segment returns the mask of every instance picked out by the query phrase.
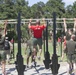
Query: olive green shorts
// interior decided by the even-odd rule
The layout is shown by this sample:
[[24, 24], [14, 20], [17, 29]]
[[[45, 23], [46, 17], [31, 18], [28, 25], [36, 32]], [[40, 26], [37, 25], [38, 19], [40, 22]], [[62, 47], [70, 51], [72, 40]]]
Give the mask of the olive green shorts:
[[6, 59], [6, 55], [5, 51], [0, 51], [0, 61], [5, 61]]
[[70, 63], [75, 61], [75, 56], [70, 54], [67, 54], [67, 62]]
[[37, 45], [42, 46], [42, 38], [33, 38], [33, 45]]

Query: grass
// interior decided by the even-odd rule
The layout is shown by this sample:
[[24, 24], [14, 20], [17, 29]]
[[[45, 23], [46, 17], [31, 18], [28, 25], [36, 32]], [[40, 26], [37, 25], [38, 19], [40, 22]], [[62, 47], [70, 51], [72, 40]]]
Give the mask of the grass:
[[[25, 51], [26, 45], [24, 44], [21, 45], [21, 50], [22, 56], [24, 59], [24, 64], [26, 64], [26, 56]], [[50, 60], [52, 58], [53, 52], [53, 45], [50, 41], [48, 44], [48, 50], [50, 54]], [[61, 59], [61, 48], [60, 45], [59, 47], [57, 43], [56, 51], [57, 55], [60, 56], [58, 59], [59, 62]], [[10, 62], [12, 62], [16, 61], [16, 57], [18, 50], [16, 42], [14, 45], [14, 48], [15, 46], [14, 51], [15, 59], [11, 59], [13, 60]], [[44, 44], [43, 46], [42, 55], [41, 56], [42, 60], [38, 62], [40, 62], [41, 63], [42, 62], [43, 64], [44, 56]], [[66, 55], [64, 54], [63, 62], [64, 61], [66, 61]], [[38, 59], [36, 60], [38, 61]], [[46, 48], [45, 49], [46, 51]], [[39, 56], [39, 53], [38, 54]], [[31, 58], [30, 59], [31, 61]]]

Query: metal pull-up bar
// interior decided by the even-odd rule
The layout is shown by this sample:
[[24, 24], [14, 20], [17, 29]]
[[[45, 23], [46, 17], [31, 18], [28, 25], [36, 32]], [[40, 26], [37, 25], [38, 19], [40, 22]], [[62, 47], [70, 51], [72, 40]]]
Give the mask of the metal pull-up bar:
[[[7, 22], [8, 20], [8, 24], [17, 24], [17, 19], [8, 19]], [[65, 18], [67, 24], [68, 23], [74, 23], [75, 19], [76, 18]], [[56, 23], [59, 23], [57, 24], [62, 23], [63, 25], [64, 21], [64, 18], [56, 18]], [[21, 23], [26, 24], [28, 24], [30, 20], [31, 19], [23, 19], [22, 18]], [[49, 24], [53, 24], [53, 19], [51, 18], [46, 18], [48, 19], [44, 18], [45, 21], [49, 21]], [[36, 20], [40, 20], [41, 22], [42, 23], [43, 23], [43, 19], [41, 18], [39, 19], [32, 19], [32, 22], [30, 23], [36, 23]], [[5, 24], [3, 23], [7, 20], [0, 20], [0, 24]]]

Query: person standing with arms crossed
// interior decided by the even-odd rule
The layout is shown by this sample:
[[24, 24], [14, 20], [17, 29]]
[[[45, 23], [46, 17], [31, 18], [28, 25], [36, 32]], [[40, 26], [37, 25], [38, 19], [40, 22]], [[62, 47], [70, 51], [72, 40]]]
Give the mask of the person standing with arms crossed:
[[[42, 34], [43, 34], [43, 31], [46, 27], [45, 23], [43, 25], [41, 25], [39, 20], [36, 21], [36, 25], [33, 25], [31, 23], [32, 20], [30, 19], [30, 21], [28, 27], [30, 29], [33, 31], [33, 45], [34, 45], [34, 48], [36, 48], [37, 45], [39, 46], [39, 56], [38, 59], [42, 58], [40, 57], [42, 52]], [[43, 20], [45, 22], [45, 20]], [[35, 50], [35, 49], [34, 50]]]

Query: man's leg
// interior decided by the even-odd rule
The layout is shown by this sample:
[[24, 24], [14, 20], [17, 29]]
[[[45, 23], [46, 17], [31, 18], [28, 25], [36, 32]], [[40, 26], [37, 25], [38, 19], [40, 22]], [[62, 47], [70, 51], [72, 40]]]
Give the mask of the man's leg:
[[34, 48], [32, 54], [32, 61], [35, 61], [37, 54], [36, 48]]
[[32, 63], [31, 67], [36, 66], [36, 61], [37, 53], [36, 48], [33, 48], [32, 56], [31, 60], [32, 59], [31, 61]]
[[38, 59], [40, 60], [41, 59], [42, 49], [42, 38], [38, 38], [40, 39], [37, 39], [39, 48], [39, 54]]
[[10, 64], [10, 54], [7, 54], [7, 63]]
[[1, 53], [1, 59], [2, 71], [3, 74], [6, 75], [5, 67], [6, 63], [6, 54], [3, 50]]
[[2, 73], [5, 75], [6, 75], [5, 67], [6, 63], [6, 61], [3, 61], [1, 62], [2, 66]]
[[74, 68], [73, 66], [73, 62], [72, 55], [68, 55], [68, 59], [69, 69], [69, 74], [71, 74]]
[[29, 66], [29, 56], [27, 56], [27, 69]]
[[42, 47], [39, 46], [39, 54], [38, 58], [40, 61], [42, 52]]
[[31, 55], [31, 51], [28, 47], [27, 52], [27, 60], [26, 58], [27, 62], [27, 68], [29, 68], [29, 59]]
[[37, 54], [37, 38], [33, 38], [33, 43], [32, 54], [32, 61], [35, 61]]
[[69, 63], [69, 74], [71, 74], [73, 70], [73, 63]]

